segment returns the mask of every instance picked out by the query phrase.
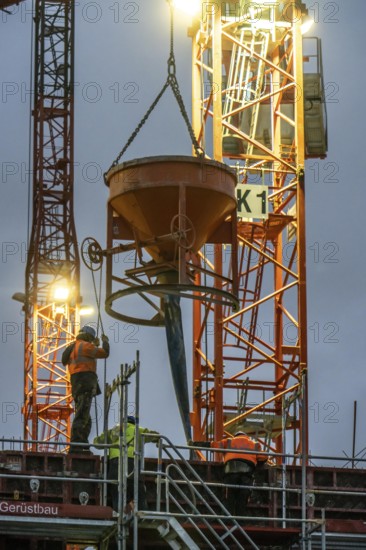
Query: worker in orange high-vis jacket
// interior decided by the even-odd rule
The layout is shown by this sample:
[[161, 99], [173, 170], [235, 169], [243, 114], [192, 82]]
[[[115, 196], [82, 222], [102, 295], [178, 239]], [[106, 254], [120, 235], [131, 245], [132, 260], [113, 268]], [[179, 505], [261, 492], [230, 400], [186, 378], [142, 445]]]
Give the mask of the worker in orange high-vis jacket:
[[[193, 442], [193, 446], [199, 446], [217, 448], [222, 448], [228, 451], [223, 453], [224, 467], [224, 473], [223, 480], [224, 484], [233, 485], [237, 485], [237, 488], [227, 488], [226, 506], [233, 515], [241, 516], [245, 515], [248, 501], [251, 492], [251, 488], [243, 488], [239, 486], [252, 486], [255, 470], [258, 464], [263, 464], [267, 462], [267, 456], [262, 454], [262, 449], [260, 443], [243, 432], [239, 431], [231, 438], [226, 438], [219, 441], [207, 442]], [[247, 455], [244, 451], [250, 451]]]
[[[89, 447], [88, 440], [92, 423], [90, 413], [91, 405], [93, 397], [101, 393], [98, 383], [97, 372], [97, 358], [108, 358], [110, 349], [108, 336], [102, 335], [102, 347], [99, 347], [99, 341], [96, 337], [96, 333], [93, 327], [86, 325], [81, 329], [74, 342], [67, 347], [63, 353], [62, 358], [62, 362], [64, 366], [68, 365], [70, 376], [72, 394], [75, 405], [75, 412], [71, 430], [71, 435], [69, 453], [75, 453], [89, 451]], [[84, 445], [73, 445], [73, 443], [84, 443]]]

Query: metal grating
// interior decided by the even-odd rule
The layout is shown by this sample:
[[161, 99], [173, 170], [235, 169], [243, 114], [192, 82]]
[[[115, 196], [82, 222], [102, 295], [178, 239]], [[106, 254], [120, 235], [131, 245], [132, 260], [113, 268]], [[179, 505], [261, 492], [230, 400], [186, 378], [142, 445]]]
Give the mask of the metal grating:
[[[366, 535], [359, 534], [361, 535], [339, 534], [327, 533], [325, 539], [325, 550], [366, 550]], [[309, 550], [323, 550], [324, 546], [322, 545], [321, 534], [317, 533], [312, 535], [311, 540], [308, 545]], [[292, 547], [292, 550], [299, 550], [301, 546], [296, 545]]]
[[26, 517], [2, 516], [0, 523], [0, 533], [1, 537], [6, 536], [38, 537], [42, 540], [47, 532], [47, 537], [59, 540], [71, 540], [91, 544], [99, 542], [109, 536], [116, 526], [116, 522], [112, 520], [96, 520], [65, 518], [66, 519], [56, 518]]

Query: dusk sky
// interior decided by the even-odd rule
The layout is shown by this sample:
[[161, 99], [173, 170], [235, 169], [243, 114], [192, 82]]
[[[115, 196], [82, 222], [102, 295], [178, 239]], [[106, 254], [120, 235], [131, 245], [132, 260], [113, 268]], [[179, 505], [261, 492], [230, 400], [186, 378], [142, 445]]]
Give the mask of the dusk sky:
[[[363, 0], [320, 1], [306, 4], [317, 23], [309, 33], [322, 38], [325, 90], [327, 102], [329, 151], [326, 159], [306, 161], [308, 335], [309, 355], [309, 407], [310, 450], [315, 454], [350, 454], [352, 449], [353, 406], [357, 400], [358, 414], [356, 453], [366, 448], [365, 427], [365, 350], [366, 334], [365, 296], [366, 266], [363, 221], [366, 198], [363, 126], [366, 120], [364, 55], [366, 4]], [[75, 79], [75, 214], [78, 242], [90, 236], [105, 244], [106, 206], [108, 194], [102, 177], [161, 88], [166, 76], [166, 61], [169, 51], [169, 12], [165, 0], [140, 0], [133, 2], [77, 2], [76, 12]], [[27, 239], [31, 38], [31, 4], [27, 1], [12, 10], [12, 15], [2, 14], [0, 41], [1, 111], [0, 149], [2, 170], [1, 191], [1, 348], [0, 435], [19, 438], [23, 432], [20, 412], [23, 395], [23, 343], [20, 304], [10, 299], [15, 292], [24, 291]], [[109, 382], [118, 372], [120, 363], [131, 362], [139, 348], [142, 362], [141, 403], [141, 424], [160, 431], [178, 443], [184, 443], [184, 438], [171, 380], [164, 329], [141, 328], [119, 323], [103, 313], [103, 321], [113, 349], [107, 365]], [[190, 140], [170, 90], [126, 154], [124, 160], [158, 154], [190, 154]], [[188, 113], [191, 107], [191, 42], [187, 36], [188, 16], [178, 16], [176, 22], [176, 50], [178, 77]], [[191, 359], [191, 304], [182, 303], [189, 370]], [[82, 266], [82, 293], [85, 304], [94, 303], [90, 273]]]

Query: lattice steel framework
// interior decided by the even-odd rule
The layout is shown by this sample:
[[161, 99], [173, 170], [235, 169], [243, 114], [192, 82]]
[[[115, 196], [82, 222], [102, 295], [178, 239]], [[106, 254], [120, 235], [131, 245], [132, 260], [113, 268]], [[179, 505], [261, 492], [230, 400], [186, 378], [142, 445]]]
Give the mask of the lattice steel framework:
[[[26, 270], [26, 311], [24, 403], [24, 439], [43, 440], [42, 450], [48, 450], [54, 442], [66, 442], [70, 434], [70, 418], [72, 410], [69, 380], [60, 359], [61, 352], [74, 336], [78, 324], [79, 292], [79, 259], [73, 213], [73, 61], [74, 35], [74, 3], [70, 1], [57, 1], [37, 0], [35, 5], [34, 118], [33, 151], [33, 218], [28, 260]], [[69, 287], [69, 296], [55, 300], [54, 292], [57, 285]], [[35, 449], [35, 444], [26, 446]]]
[[[250, 7], [244, 2], [222, 2], [204, 3], [200, 19], [192, 26], [193, 50], [193, 124], [201, 145], [215, 160], [227, 162], [237, 170], [239, 182], [245, 184], [265, 184], [268, 188], [268, 219], [239, 219], [237, 232], [240, 310], [234, 313], [221, 305], [209, 307], [198, 302], [194, 304], [193, 397], [192, 421], [195, 439], [209, 438], [220, 439], [224, 432], [232, 432], [240, 428], [268, 442], [272, 450], [282, 453], [285, 447], [285, 437], [291, 429], [291, 449], [298, 452], [307, 450], [307, 391], [306, 387], [307, 357], [305, 243], [304, 166], [305, 159], [303, 89], [303, 66], [301, 26], [302, 10], [293, 2], [263, 2], [259, 0]], [[231, 253], [231, 246], [212, 245], [202, 252], [201, 262], [214, 264], [217, 272], [227, 274], [227, 259]]]

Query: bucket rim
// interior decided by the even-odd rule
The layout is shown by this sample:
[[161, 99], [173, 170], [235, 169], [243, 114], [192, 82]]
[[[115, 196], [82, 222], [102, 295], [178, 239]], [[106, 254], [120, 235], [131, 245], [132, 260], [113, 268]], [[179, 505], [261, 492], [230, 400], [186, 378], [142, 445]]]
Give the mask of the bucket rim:
[[213, 159], [197, 157], [185, 155], [158, 155], [160, 156], [155, 156], [136, 158], [125, 161], [114, 166], [105, 174], [105, 183], [108, 187], [111, 178], [115, 173], [125, 169], [137, 166], [141, 166], [147, 164], [152, 164], [168, 162], [177, 162], [199, 164], [213, 166], [224, 171], [233, 176], [236, 177], [236, 171], [228, 165], [222, 162]]

